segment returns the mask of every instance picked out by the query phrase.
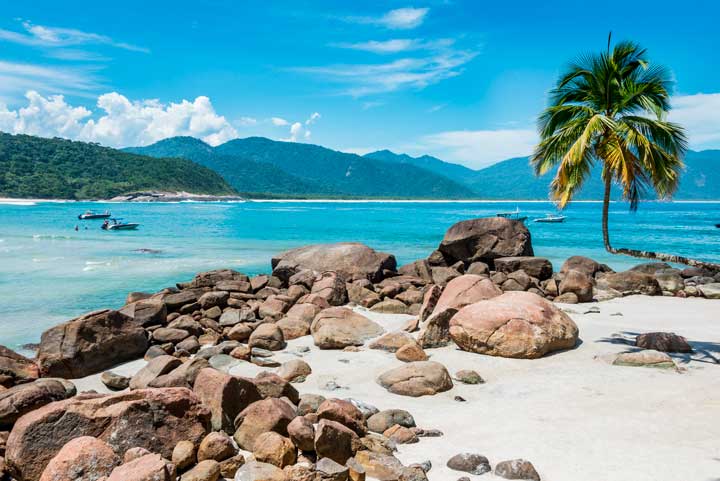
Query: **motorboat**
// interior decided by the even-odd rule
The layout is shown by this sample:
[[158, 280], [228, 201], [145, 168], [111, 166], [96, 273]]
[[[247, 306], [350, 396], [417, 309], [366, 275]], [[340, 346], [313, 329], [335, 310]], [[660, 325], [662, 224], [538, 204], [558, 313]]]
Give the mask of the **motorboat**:
[[527, 221], [527, 216], [520, 215], [520, 211], [518, 206], [515, 211], [507, 212], [496, 213], [496, 217], [506, 218], [506, 219], [519, 221], [523, 223], [526, 219]]
[[566, 216], [550, 214], [546, 214], [546, 216], [547, 217], [534, 219], [534, 222], [541, 223], [563, 223], [566, 218]]
[[127, 230], [136, 230], [140, 224], [136, 223], [128, 223], [122, 222], [122, 219], [111, 219], [105, 221], [101, 227], [104, 230], [114, 231]]
[[108, 210], [103, 213], [99, 213], [89, 210], [79, 215], [78, 214], [78, 219], [82, 220], [101, 219], [107, 219], [111, 217], [111, 214]]

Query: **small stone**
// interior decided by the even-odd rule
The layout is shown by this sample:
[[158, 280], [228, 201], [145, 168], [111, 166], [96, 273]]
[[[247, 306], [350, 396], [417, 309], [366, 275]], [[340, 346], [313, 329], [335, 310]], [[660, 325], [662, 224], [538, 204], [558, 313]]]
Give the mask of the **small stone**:
[[455, 396], [454, 399], [455, 401], [462, 402], [466, 402], [466, 399], [460, 396]]
[[420, 345], [413, 341], [414, 342], [406, 344], [398, 349], [395, 354], [397, 359], [404, 362], [425, 361], [429, 359], [427, 355]]
[[186, 472], [181, 476], [180, 481], [218, 481], [220, 478], [220, 463], [213, 460], [205, 460], [200, 462], [190, 470]]
[[220, 462], [220, 466], [221, 476], [224, 478], [234, 478], [236, 473], [240, 467], [245, 464], [245, 459], [243, 455], [239, 454]]
[[196, 463], [196, 452], [194, 444], [190, 441], [185, 440], [177, 443], [172, 453], [172, 461], [178, 470], [183, 470]]
[[466, 472], [477, 475], [481, 475], [490, 471], [491, 469], [488, 459], [484, 456], [472, 453], [462, 453], [454, 456], [448, 460], [447, 467], [454, 470]]
[[101, 378], [101, 382], [107, 387], [112, 390], [123, 390], [129, 388], [130, 378], [114, 373], [110, 371], [102, 372]]
[[517, 480], [521, 480], [540, 481], [540, 477], [533, 465], [529, 461], [522, 459], [516, 459], [498, 463], [495, 468], [495, 474], [506, 479]]
[[232, 439], [226, 434], [222, 432], [210, 432], [202, 441], [198, 449], [197, 456], [198, 461], [213, 460], [219, 462], [229, 458], [236, 454], [236, 450], [232, 442]]
[[287, 438], [273, 431], [269, 431], [261, 434], [256, 438], [254, 445], [253, 454], [256, 460], [262, 462], [271, 464], [281, 468], [295, 463], [297, 454], [296, 449], [292, 442]]
[[482, 384], [486, 381], [474, 370], [460, 370], [456, 372], [455, 377], [456, 380], [465, 384], [469, 384], [473, 385], [478, 384]]

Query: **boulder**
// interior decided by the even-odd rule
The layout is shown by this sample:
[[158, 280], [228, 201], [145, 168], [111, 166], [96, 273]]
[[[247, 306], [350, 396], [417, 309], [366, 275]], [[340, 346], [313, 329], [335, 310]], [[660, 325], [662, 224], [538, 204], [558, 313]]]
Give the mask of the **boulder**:
[[235, 476], [235, 481], [288, 481], [285, 476], [283, 470], [271, 464], [254, 461], [252, 461], [245, 464], [238, 469]]
[[664, 332], [651, 332], [638, 335], [635, 342], [635, 346], [644, 349], [654, 350], [664, 352], [672, 352], [687, 353], [692, 352], [692, 348], [685, 338], [674, 333]]
[[201, 462], [205, 460], [213, 460], [219, 462], [230, 458], [236, 454], [236, 450], [230, 437], [223, 432], [212, 432], [203, 438], [197, 451], [197, 461]]
[[640, 350], [642, 351], [627, 352], [618, 354], [613, 362], [613, 365], [621, 366], [640, 367], [647, 367], [663, 369], [675, 369], [676, 366], [671, 357], [666, 353], [653, 350]]
[[316, 430], [314, 443], [315, 447], [315, 451], [319, 457], [327, 457], [336, 462], [344, 465], [356, 452], [360, 444], [359, 439], [355, 432], [347, 427], [340, 423], [326, 419], [322, 419], [318, 424]]
[[349, 468], [336, 462], [329, 458], [325, 457], [320, 459], [316, 464], [315, 469], [318, 481], [345, 481], [349, 480]]
[[428, 261], [424, 259], [421, 259], [408, 264], [406, 264], [398, 268], [398, 274], [403, 275], [417, 277], [427, 282], [432, 282], [432, 273], [430, 265]]
[[426, 291], [423, 297], [423, 300], [419, 314], [419, 321], [423, 322], [432, 314], [443, 291], [439, 286], [435, 285], [431, 285]]
[[274, 465], [280, 468], [294, 464], [297, 458], [297, 451], [290, 439], [275, 432], [270, 431], [260, 434], [257, 438], [254, 444], [253, 455], [257, 461]]
[[380, 302], [373, 305], [370, 309], [373, 312], [389, 314], [408, 314], [408, 306], [399, 300], [395, 299], [387, 298]]
[[130, 318], [136, 323], [142, 326], [148, 326], [165, 324], [167, 316], [167, 309], [165, 304], [159, 299], [143, 299], [126, 305], [118, 311]]
[[352, 430], [361, 437], [366, 432], [364, 416], [358, 407], [348, 400], [334, 399], [327, 399], [319, 406], [316, 412], [318, 419], [326, 419], [340, 423]]
[[210, 367], [208, 360], [200, 357], [196, 357], [184, 363], [169, 373], [159, 376], [149, 383], [148, 387], [153, 387], [157, 388], [164, 387], [181, 387], [192, 388], [196, 378], [200, 370]]
[[480, 376], [480, 374], [473, 370], [460, 370], [455, 373], [455, 379], [464, 384], [476, 385], [477, 384], [482, 384], [486, 381]]
[[189, 290], [181, 290], [183, 291], [165, 294], [159, 297], [166, 307], [168, 313], [176, 312], [185, 305], [196, 303], [199, 295], [203, 291]]
[[257, 374], [253, 381], [259, 392], [262, 398], [287, 398], [294, 404], [298, 403], [300, 399], [297, 389], [290, 384], [290, 382], [271, 372], [264, 371]]
[[378, 379], [378, 383], [390, 392], [401, 395], [415, 397], [427, 395], [432, 395], [449, 390], [454, 386], [447, 370], [442, 364], [431, 361], [419, 361], [417, 362], [412, 362], [385, 372]]
[[35, 380], [39, 377], [39, 370], [34, 361], [19, 354], [4, 346], [0, 345], [0, 386], [8, 388], [18, 384]]
[[258, 316], [263, 319], [268, 318], [275, 320], [279, 319], [288, 311], [292, 304], [290, 300], [277, 295], [271, 295], [265, 299], [258, 309]]
[[222, 282], [231, 281], [235, 281], [248, 282], [248, 276], [242, 273], [229, 269], [220, 269], [198, 273], [186, 287], [191, 288], [215, 287]]
[[599, 272], [614, 272], [607, 265], [601, 264], [589, 258], [582, 256], [572, 256], [564, 262], [560, 270], [560, 274], [564, 274], [570, 270], [576, 270], [590, 277], [594, 277]]
[[453, 267], [437, 266], [432, 268], [432, 283], [442, 287], [446, 286], [451, 280], [458, 277], [462, 275], [462, 273]]
[[458, 222], [448, 229], [438, 248], [449, 265], [459, 261], [469, 263], [477, 261], [482, 261], [492, 266], [495, 258], [514, 256], [532, 256], [533, 252], [530, 233], [525, 225], [521, 222], [498, 217], [491, 217], [487, 218], [479, 218]]
[[106, 371], [102, 373], [100, 378], [101, 382], [107, 387], [112, 390], [123, 390], [129, 388], [130, 378], [115, 373], [110, 371]]
[[381, 411], [369, 417], [367, 421], [368, 430], [377, 433], [382, 433], [394, 425], [398, 425], [409, 428], [412, 428], [416, 426], [413, 416], [407, 411], [400, 409], [389, 409], [387, 410]]
[[315, 394], [304, 394], [300, 396], [300, 401], [298, 404], [298, 410], [297, 414], [300, 416], [310, 413], [316, 413], [316, 412], [320, 405], [327, 399], [323, 396]]
[[188, 471], [184, 473], [180, 479], [180, 481], [219, 481], [221, 473], [220, 463], [213, 460], [205, 460], [198, 463], [198, 464]]
[[364, 316], [344, 307], [334, 307], [321, 311], [315, 318], [311, 326], [311, 332], [315, 345], [323, 349], [342, 349], [348, 346], [362, 346], [364, 342], [374, 337], [381, 335], [384, 331], [382, 327]]
[[495, 270], [501, 272], [508, 274], [520, 270], [522, 270], [530, 276], [542, 281], [550, 278], [553, 273], [553, 268], [551, 262], [546, 258], [530, 256], [515, 256], [511, 257], [505, 257], [494, 259]]
[[593, 291], [594, 283], [593, 278], [578, 270], [572, 269], [566, 271], [561, 282], [560, 283], [558, 289], [559, 294], [562, 295], [569, 293], [575, 294], [578, 302], [590, 302], [593, 298]]
[[190, 466], [197, 463], [196, 447], [191, 441], [179, 441], [173, 449], [171, 460], [178, 470], [184, 470]]
[[516, 459], [514, 460], [502, 461], [495, 466], [495, 475], [506, 479], [517, 480], [540, 481], [540, 477], [533, 465], [529, 461], [522, 459]]
[[233, 437], [239, 446], [246, 450], [253, 451], [255, 441], [259, 435], [265, 432], [273, 431], [287, 437], [287, 428], [289, 424], [295, 416], [295, 412], [289, 403], [275, 398], [268, 398], [251, 404], [240, 413], [235, 420], [235, 425], [236, 429]]
[[[345, 282], [343, 278], [335, 272], [323, 272], [313, 285], [311, 293], [326, 300], [329, 305], [336, 306], [344, 305], [347, 301], [347, 291]], [[299, 302], [303, 300], [302, 297]]]
[[296, 416], [290, 423], [287, 429], [289, 437], [295, 446], [302, 451], [314, 451], [314, 444], [315, 430], [312, 422], [303, 416]]
[[428, 359], [427, 355], [420, 345], [414, 341], [404, 345], [396, 351], [395, 355], [398, 360], [406, 362], [424, 361]]
[[450, 309], [454, 309], [458, 310], [465, 306], [479, 301], [493, 298], [502, 294], [502, 291], [488, 278], [470, 274], [466, 274], [450, 281], [440, 296], [434, 309], [433, 314], [439, 313], [444, 310]]
[[80, 436], [93, 436], [109, 444], [118, 455], [134, 447], [143, 447], [170, 459], [174, 446], [181, 440], [188, 440], [198, 444], [210, 427], [210, 413], [190, 390], [183, 388], [164, 388], [139, 390], [110, 395], [86, 394], [46, 405], [25, 415], [17, 421], [9, 437], [5, 459], [14, 476], [23, 481], [36, 481], [47, 464], [69, 440]]
[[629, 270], [633, 271], [653, 275], [660, 271], [671, 269], [673, 268], [670, 265], [664, 262], [650, 262], [638, 264], [634, 266]]
[[396, 271], [396, 261], [394, 255], [378, 252], [360, 243], [351, 243], [345, 242], [332, 244], [318, 244], [301, 247], [274, 256], [271, 263], [274, 270], [283, 267], [290, 267], [297, 271], [308, 269], [319, 272], [328, 271], [335, 271], [342, 275], [346, 280], [359, 279], [363, 278], [368, 279], [372, 282], [380, 282], [384, 276], [384, 271]]
[[484, 456], [473, 453], [461, 453], [454, 456], [447, 461], [447, 467], [453, 470], [458, 471], [467, 472], [476, 475], [481, 475], [490, 471], [491, 469], [488, 459]]
[[660, 271], [654, 273], [654, 276], [663, 292], [670, 292], [674, 294], [684, 289], [685, 285], [682, 277], [677, 269], [669, 269]]
[[395, 332], [390, 332], [383, 335], [369, 344], [369, 348], [372, 349], [383, 350], [389, 352], [395, 352], [406, 344], [415, 343], [414, 337], [405, 331], [393, 331]]
[[46, 377], [79, 378], [100, 372], [117, 364], [140, 358], [142, 358], [148, 346], [145, 330], [119, 311], [104, 310], [87, 314], [49, 329], [42, 334], [37, 358], [41, 373]]
[[550, 302], [533, 293], [525, 292], [508, 292], [498, 297], [466, 306], [457, 313], [450, 321], [450, 336], [460, 348], [467, 351], [503, 357], [520, 358], [538, 358], [550, 352], [575, 347], [578, 337], [578, 328], [570, 317]]
[[309, 364], [301, 359], [293, 359], [282, 364], [276, 374], [283, 379], [291, 382], [300, 378], [305, 378], [311, 374], [312, 370]]
[[323, 309], [315, 304], [305, 303], [299, 303], [291, 307], [283, 318], [280, 319], [276, 324], [283, 332], [285, 340], [290, 340], [310, 334], [310, 326], [314, 318]]
[[273, 323], [262, 323], [252, 333], [249, 338], [248, 343], [251, 348], [257, 348], [266, 349], [270, 351], [278, 351], [284, 349], [286, 345], [282, 330], [278, 326]]
[[182, 361], [175, 357], [167, 355], [162, 355], [152, 359], [132, 377], [129, 383], [130, 389], [144, 389], [148, 387], [150, 383], [160, 376], [168, 373], [183, 364]]
[[54, 379], [49, 378], [36, 380], [30, 383], [20, 384], [0, 392], [0, 430], [8, 429], [22, 416], [52, 402], [66, 399], [75, 395], [76, 391], [73, 384], [62, 379]]
[[720, 299], [720, 282], [713, 282], [715, 283], [710, 283], [698, 286], [698, 290], [705, 298], [710, 299]]
[[197, 397], [210, 411], [212, 428], [216, 430], [222, 430], [233, 434], [235, 426], [234, 421], [239, 413], [253, 403], [262, 398], [256, 386], [248, 380], [228, 375], [213, 368], [206, 368], [199, 371], [195, 380], [193, 390]]
[[91, 436], [82, 436], [71, 440], [62, 447], [55, 456], [51, 459], [40, 477], [40, 481], [95, 481], [99, 478], [109, 476], [114, 468], [122, 462], [119, 457], [107, 443]]
[[612, 289], [619, 292], [623, 295], [641, 294], [644, 295], [659, 295], [661, 292], [659, 284], [653, 275], [631, 270], [627, 271], [606, 274], [597, 280], [598, 288], [603, 289]]
[[116, 467], [109, 476], [106, 481], [175, 481], [176, 479], [174, 466], [166, 461], [160, 454], [148, 454], [146, 455]]

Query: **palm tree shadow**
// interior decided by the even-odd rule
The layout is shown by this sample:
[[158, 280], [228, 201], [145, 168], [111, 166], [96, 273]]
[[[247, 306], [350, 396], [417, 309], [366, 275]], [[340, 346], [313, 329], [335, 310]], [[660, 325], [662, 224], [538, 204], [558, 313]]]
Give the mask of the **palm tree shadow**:
[[[714, 364], [720, 364], [720, 342], [703, 341], [687, 340], [693, 349], [692, 353], [667, 353], [668, 355], [682, 363], [686, 364], [692, 361], [696, 362]], [[622, 331], [611, 336], [599, 339], [596, 342], [625, 345], [629, 347], [625, 352], [630, 352], [638, 350], [635, 346], [635, 338], [641, 333], [629, 331]]]

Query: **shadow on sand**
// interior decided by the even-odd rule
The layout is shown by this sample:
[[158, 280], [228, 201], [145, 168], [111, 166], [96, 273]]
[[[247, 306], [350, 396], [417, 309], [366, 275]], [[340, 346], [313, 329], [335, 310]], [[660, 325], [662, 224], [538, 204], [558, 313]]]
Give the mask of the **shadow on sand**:
[[[690, 353], [666, 353], [673, 358], [682, 363], [686, 364], [691, 361], [714, 364], [720, 364], [720, 342], [700, 341], [687, 339], [694, 351]], [[623, 331], [612, 336], [600, 339], [594, 342], [601, 342], [613, 344], [626, 345], [631, 348], [624, 352], [630, 352], [638, 350], [635, 346], [635, 338], [642, 333], [629, 331]]]

